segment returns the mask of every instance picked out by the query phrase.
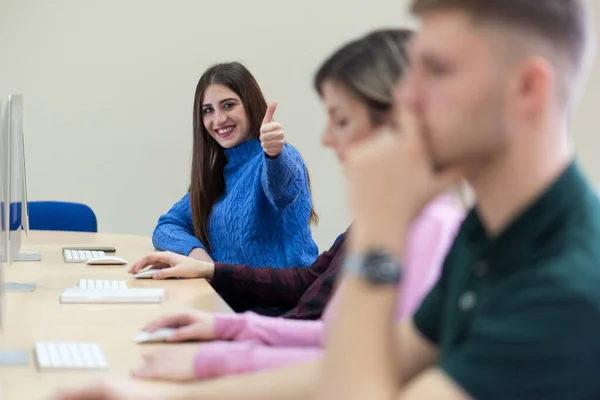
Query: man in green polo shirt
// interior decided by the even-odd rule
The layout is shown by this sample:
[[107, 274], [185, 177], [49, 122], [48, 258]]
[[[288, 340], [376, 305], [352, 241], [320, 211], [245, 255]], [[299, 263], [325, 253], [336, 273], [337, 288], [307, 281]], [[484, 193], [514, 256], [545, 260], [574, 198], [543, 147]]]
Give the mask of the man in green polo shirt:
[[[567, 126], [577, 92], [583, 83], [591, 48], [589, 13], [586, 0], [413, 0], [413, 10], [423, 23], [411, 51], [411, 69], [398, 93], [401, 132], [382, 136], [348, 158], [346, 173], [352, 183], [350, 192], [355, 218], [351, 235], [338, 318], [330, 333], [319, 394], [321, 399], [430, 399], [575, 400], [600, 399], [600, 202], [576, 164]], [[476, 192], [476, 207], [466, 218], [444, 265], [442, 276], [412, 320], [404, 323], [394, 337], [393, 320], [397, 284], [402, 282], [403, 241], [412, 217], [435, 195], [459, 177], [466, 179]]]

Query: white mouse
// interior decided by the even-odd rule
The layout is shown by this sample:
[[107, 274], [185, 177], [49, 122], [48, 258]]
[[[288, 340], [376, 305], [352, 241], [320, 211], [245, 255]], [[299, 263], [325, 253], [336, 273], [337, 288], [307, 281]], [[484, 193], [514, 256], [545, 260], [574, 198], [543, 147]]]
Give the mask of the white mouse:
[[157, 271], [154, 269], [148, 269], [139, 272], [136, 274], [134, 276], [135, 279], [151, 279], [153, 278], [153, 274]]
[[102, 257], [94, 258], [87, 261], [86, 262], [87, 265], [123, 265], [129, 263], [124, 259], [119, 257], [113, 256], [104, 256]]
[[134, 342], [138, 343], [161, 342], [165, 342], [169, 336], [171, 336], [176, 329], [164, 328], [163, 329], [159, 329], [153, 332], [141, 332], [134, 338]]

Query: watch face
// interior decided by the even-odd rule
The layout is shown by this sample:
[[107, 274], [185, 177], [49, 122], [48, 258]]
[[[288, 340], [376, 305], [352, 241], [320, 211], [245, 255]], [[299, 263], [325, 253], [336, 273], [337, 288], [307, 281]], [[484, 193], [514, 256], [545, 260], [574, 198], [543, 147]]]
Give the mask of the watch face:
[[379, 284], [390, 283], [397, 283], [400, 279], [401, 273], [399, 264], [394, 262], [390, 255], [386, 253], [377, 253], [373, 252], [368, 254], [365, 258], [364, 263], [364, 273], [366, 278], [371, 282]]

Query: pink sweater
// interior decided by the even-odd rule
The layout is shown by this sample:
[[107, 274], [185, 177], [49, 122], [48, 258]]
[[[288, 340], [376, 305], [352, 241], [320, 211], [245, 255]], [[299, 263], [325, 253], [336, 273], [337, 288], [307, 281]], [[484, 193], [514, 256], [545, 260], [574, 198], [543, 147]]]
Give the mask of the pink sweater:
[[[198, 379], [202, 379], [261, 370], [277, 367], [295, 362], [311, 360], [318, 357], [322, 351], [324, 331], [332, 319], [336, 301], [335, 295], [324, 313], [323, 321], [313, 321], [291, 320], [262, 316], [253, 313], [235, 314], [217, 314], [215, 322], [215, 336], [217, 341], [201, 345], [195, 358], [195, 371]], [[465, 213], [459, 208], [451, 197], [444, 195], [431, 202], [414, 221], [408, 236], [404, 275], [398, 298], [397, 319], [411, 315], [419, 305], [423, 297], [438, 278], [444, 258], [452, 243]]]

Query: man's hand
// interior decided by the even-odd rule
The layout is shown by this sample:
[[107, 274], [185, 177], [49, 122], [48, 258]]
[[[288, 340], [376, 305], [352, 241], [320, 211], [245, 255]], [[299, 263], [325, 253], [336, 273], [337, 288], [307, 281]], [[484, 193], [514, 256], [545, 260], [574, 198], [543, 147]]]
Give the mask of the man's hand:
[[365, 144], [361, 144], [351, 151], [345, 165], [346, 173], [349, 180], [349, 197], [355, 221], [351, 238], [352, 245], [363, 248], [384, 247], [397, 252], [404, 241], [404, 236], [410, 222], [430, 200], [452, 184], [458, 181], [459, 175], [454, 171], [435, 172], [434, 163], [428, 151], [419, 122], [413, 114], [405, 110], [401, 115], [401, 132], [396, 128], [384, 128], [377, 137]]

